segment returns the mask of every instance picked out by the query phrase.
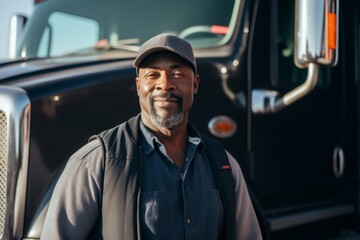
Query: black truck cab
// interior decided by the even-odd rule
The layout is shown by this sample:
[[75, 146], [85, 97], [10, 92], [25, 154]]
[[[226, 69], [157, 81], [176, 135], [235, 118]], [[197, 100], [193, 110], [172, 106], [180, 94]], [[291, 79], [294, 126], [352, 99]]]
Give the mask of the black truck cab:
[[53, 186], [71, 154], [88, 141], [90, 136], [121, 123], [139, 112], [135, 81], [136, 72], [132, 64], [140, 45], [154, 35], [161, 33], [172, 33], [188, 40], [193, 46], [201, 82], [189, 119], [200, 131], [221, 141], [229, 152], [239, 161], [247, 181], [265, 239], [332, 239], [346, 234], [350, 235], [358, 231], [360, 162], [359, 155], [359, 103], [360, 41], [359, 2], [355, 0], [340, 1], [332, 0], [225, 0], [169, 1], [117, 0], [49, 0], [38, 1], [18, 43], [17, 58], [0, 61], [0, 239], [38, 239]]

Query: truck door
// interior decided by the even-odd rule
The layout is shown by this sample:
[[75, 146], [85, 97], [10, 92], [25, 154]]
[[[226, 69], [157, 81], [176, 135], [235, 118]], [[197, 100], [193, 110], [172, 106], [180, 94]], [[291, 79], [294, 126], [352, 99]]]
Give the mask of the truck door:
[[[281, 236], [280, 230], [289, 229], [298, 226], [306, 227], [311, 223], [326, 219], [336, 219], [354, 212], [354, 194], [356, 190], [354, 184], [356, 177], [355, 153], [351, 142], [355, 140], [347, 127], [351, 124], [354, 112], [349, 109], [348, 104], [354, 96], [351, 90], [354, 86], [344, 76], [345, 60], [341, 54], [337, 67], [319, 66], [318, 80], [314, 89], [309, 95], [277, 113], [252, 115], [251, 129], [249, 130], [254, 167], [253, 182], [271, 230]], [[256, 23], [252, 22], [254, 30], [253, 46], [251, 50], [251, 87], [254, 94], [260, 89], [272, 90], [281, 95], [304, 83], [307, 76], [307, 70], [297, 68], [294, 63], [294, 31], [295, 7], [296, 1], [278, 0], [259, 2]], [[328, 226], [328, 234], [341, 226], [334, 223], [335, 229]], [[339, 42], [341, 48], [345, 37], [341, 35]], [[306, 234], [303, 227], [298, 234]], [[310, 229], [315, 235], [314, 224]], [[258, 99], [253, 95], [253, 103]], [[341, 20], [344, 11], [339, 13]], [[321, 231], [319, 226], [316, 231]]]

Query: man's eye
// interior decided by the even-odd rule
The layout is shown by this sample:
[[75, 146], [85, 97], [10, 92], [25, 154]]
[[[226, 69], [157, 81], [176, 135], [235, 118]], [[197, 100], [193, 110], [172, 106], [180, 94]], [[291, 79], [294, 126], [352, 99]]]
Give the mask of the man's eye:
[[183, 75], [183, 73], [179, 72], [173, 72], [173, 74], [172, 75], [177, 78], [184, 76]]
[[151, 73], [148, 73], [144, 76], [147, 78], [155, 78], [159, 75], [158, 74], [154, 72], [149, 72]]

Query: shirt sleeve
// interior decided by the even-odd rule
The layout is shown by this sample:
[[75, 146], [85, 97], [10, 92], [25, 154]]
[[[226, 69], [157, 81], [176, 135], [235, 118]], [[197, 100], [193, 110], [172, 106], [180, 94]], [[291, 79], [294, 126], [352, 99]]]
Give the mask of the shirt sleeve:
[[228, 157], [231, 167], [235, 183], [236, 207], [236, 221], [235, 225], [236, 231], [236, 240], [258, 240], [262, 239], [262, 235], [255, 211], [254, 210], [248, 191], [244, 177], [241, 170], [240, 166], [233, 156], [227, 152]]
[[102, 153], [100, 145], [98, 141], [92, 141], [83, 147], [70, 158], [55, 187], [50, 203], [41, 235], [41, 239], [87, 239], [98, 220], [101, 210], [102, 166], [101, 159]]

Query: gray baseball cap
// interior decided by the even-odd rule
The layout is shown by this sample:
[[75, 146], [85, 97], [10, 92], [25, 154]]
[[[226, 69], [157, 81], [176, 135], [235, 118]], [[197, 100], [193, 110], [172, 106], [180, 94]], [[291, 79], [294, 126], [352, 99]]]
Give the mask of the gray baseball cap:
[[193, 68], [195, 74], [197, 74], [196, 59], [195, 59], [191, 45], [185, 40], [181, 38], [171, 34], [160, 34], [153, 37], [147, 41], [140, 47], [138, 55], [134, 61], [132, 65], [136, 68], [136, 72], [138, 73], [138, 69], [143, 60], [149, 55], [157, 52], [166, 51], [174, 53], [178, 55], [190, 63]]

